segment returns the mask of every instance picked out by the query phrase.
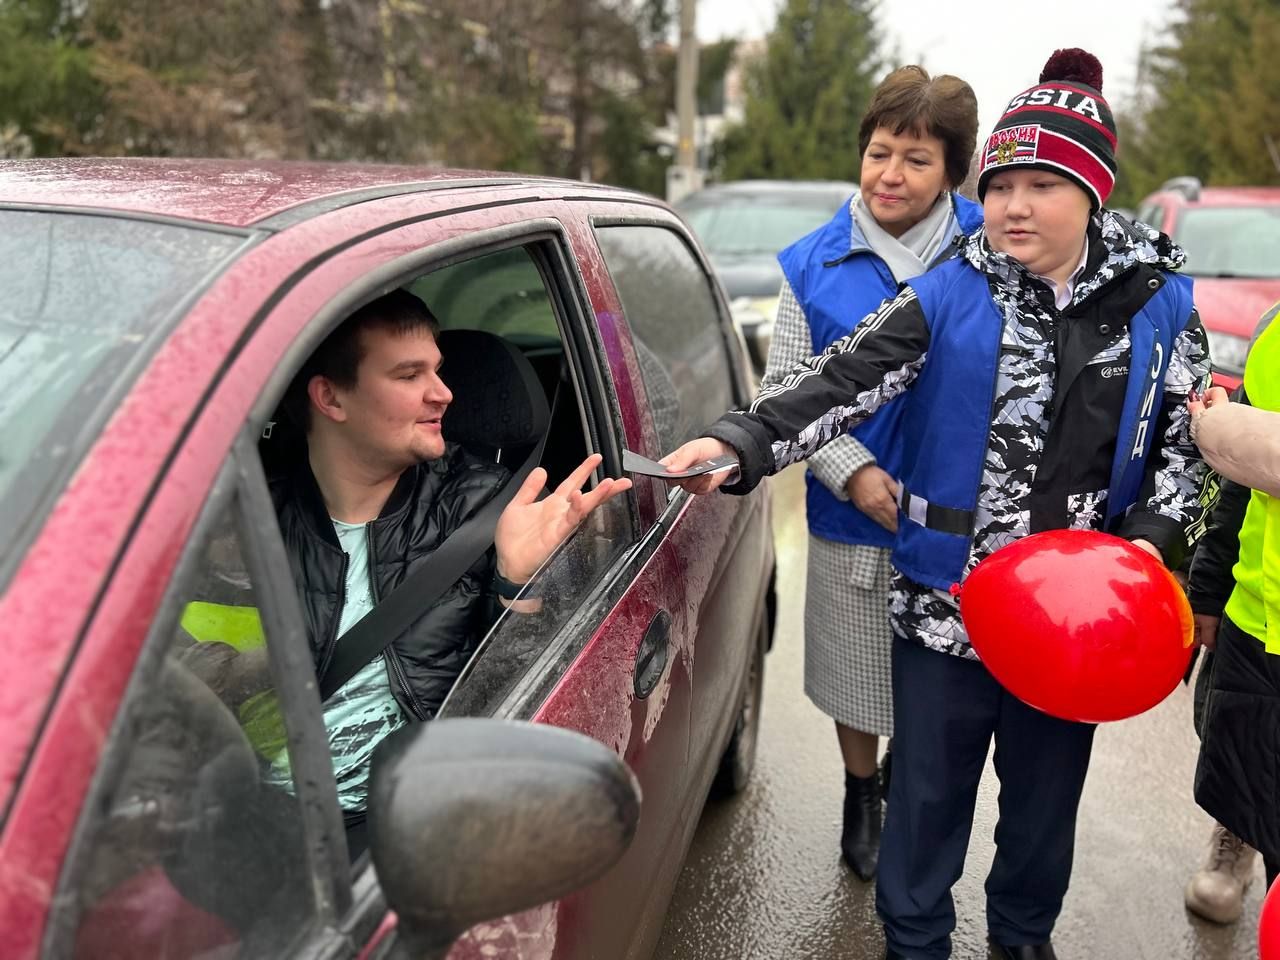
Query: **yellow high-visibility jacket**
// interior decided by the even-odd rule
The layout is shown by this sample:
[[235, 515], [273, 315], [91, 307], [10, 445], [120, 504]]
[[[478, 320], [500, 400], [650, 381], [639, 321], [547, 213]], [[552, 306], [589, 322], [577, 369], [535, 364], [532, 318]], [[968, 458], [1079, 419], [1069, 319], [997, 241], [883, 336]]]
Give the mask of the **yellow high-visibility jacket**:
[[[1254, 488], [1240, 534], [1240, 555], [1233, 569], [1236, 585], [1227, 604], [1225, 613], [1242, 630], [1263, 641], [1269, 653], [1280, 655], [1280, 498]], [[1251, 404], [1257, 409], [1274, 413], [1280, 412], [1280, 324], [1272, 323], [1252, 347], [1247, 361], [1244, 380], [1245, 391]]]

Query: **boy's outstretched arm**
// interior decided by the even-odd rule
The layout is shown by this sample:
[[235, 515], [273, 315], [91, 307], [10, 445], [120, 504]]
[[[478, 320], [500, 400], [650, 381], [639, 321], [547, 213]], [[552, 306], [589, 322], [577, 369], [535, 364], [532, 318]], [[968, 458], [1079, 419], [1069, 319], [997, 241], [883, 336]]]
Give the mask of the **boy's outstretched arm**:
[[723, 485], [726, 493], [746, 494], [764, 478], [806, 457], [867, 418], [910, 386], [924, 364], [930, 340], [929, 328], [913, 289], [907, 287], [857, 324], [850, 335], [835, 342], [821, 354], [798, 363], [787, 376], [763, 389], [748, 410], [729, 412], [709, 427], [704, 436], [679, 447], [661, 461], [671, 469], [682, 469], [730, 451], [739, 457], [739, 469], [736, 473], [697, 477], [681, 484], [693, 493], [706, 493]]

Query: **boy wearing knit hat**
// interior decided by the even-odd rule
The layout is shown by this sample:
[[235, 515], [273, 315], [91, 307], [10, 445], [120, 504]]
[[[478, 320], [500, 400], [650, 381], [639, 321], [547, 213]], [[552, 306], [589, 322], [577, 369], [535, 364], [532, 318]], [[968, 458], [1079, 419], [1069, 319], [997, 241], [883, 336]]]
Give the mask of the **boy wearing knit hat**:
[[1025, 535], [1051, 529], [1102, 529], [1124, 537], [1176, 567], [1203, 512], [1199, 498], [1205, 470], [1189, 434], [1188, 395], [1209, 383], [1207, 341], [1192, 302], [1190, 281], [1175, 274], [1185, 256], [1165, 235], [1110, 214], [1103, 206], [1114, 183], [1116, 135], [1097, 60], [1081, 50], [1055, 52], [1037, 84], [1012, 99], [984, 147], [978, 187], [986, 224], [967, 239], [960, 256], [913, 280], [833, 345], [760, 394], [749, 410], [728, 414], [663, 461], [674, 470], [726, 453], [737, 453], [740, 470], [682, 482], [692, 492], [746, 492], [770, 473], [804, 458], [902, 393], [905, 458], [889, 615], [893, 629], [894, 765], [879, 865], [877, 907], [885, 927], [888, 958], [948, 958], [955, 917], [950, 889], [962, 873], [979, 783], [991, 739], [1000, 788], [995, 858], [986, 883], [988, 932], [998, 956], [1015, 960], [1054, 960], [1051, 934], [1069, 883], [1077, 809], [1089, 761], [1094, 727], [1046, 716], [1007, 693], [976, 658], [948, 587], [964, 579], [979, 561]]

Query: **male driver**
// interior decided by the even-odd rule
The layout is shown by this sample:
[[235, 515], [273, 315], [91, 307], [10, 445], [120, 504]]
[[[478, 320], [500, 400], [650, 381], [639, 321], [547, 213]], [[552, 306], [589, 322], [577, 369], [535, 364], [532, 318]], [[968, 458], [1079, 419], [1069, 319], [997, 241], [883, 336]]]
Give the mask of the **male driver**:
[[[313, 353], [290, 388], [287, 405], [306, 426], [308, 457], [294, 473], [272, 483], [272, 495], [302, 605], [317, 674], [323, 676], [341, 636], [505, 485], [509, 472], [444, 441], [440, 422], [453, 396], [440, 375], [442, 357], [436, 341], [437, 323], [420, 299], [399, 289], [367, 304], [342, 323]], [[602, 458], [593, 454], [547, 497], [537, 500], [548, 478], [543, 468], [534, 469], [499, 519], [493, 548], [447, 590], [421, 617], [324, 703], [324, 716], [353, 859], [365, 846], [364, 826], [370, 759], [377, 744], [394, 729], [412, 720], [431, 720], [489, 625], [493, 594], [508, 599], [595, 507], [632, 486], [629, 480], [606, 479], [585, 495], [580, 489]], [[280, 777], [288, 776], [284, 755], [275, 766]]]

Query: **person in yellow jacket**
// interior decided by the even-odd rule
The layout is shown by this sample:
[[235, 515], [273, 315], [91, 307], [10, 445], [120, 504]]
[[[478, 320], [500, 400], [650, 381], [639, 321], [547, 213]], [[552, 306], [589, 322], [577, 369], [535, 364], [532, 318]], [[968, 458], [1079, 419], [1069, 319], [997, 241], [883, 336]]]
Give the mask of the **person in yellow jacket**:
[[[1271, 323], [1253, 345], [1246, 365], [1242, 403], [1229, 403], [1224, 391], [1213, 389], [1202, 403], [1192, 403], [1193, 434], [1205, 457], [1226, 479], [1248, 487], [1235, 555], [1198, 554], [1191, 570], [1191, 591], [1201, 643], [1216, 651], [1203, 718], [1201, 749], [1195, 779], [1195, 800], [1222, 825], [1263, 855], [1269, 886], [1280, 874], [1280, 660], [1280, 324]], [[1215, 624], [1211, 603], [1213, 595], [1226, 596]]]

